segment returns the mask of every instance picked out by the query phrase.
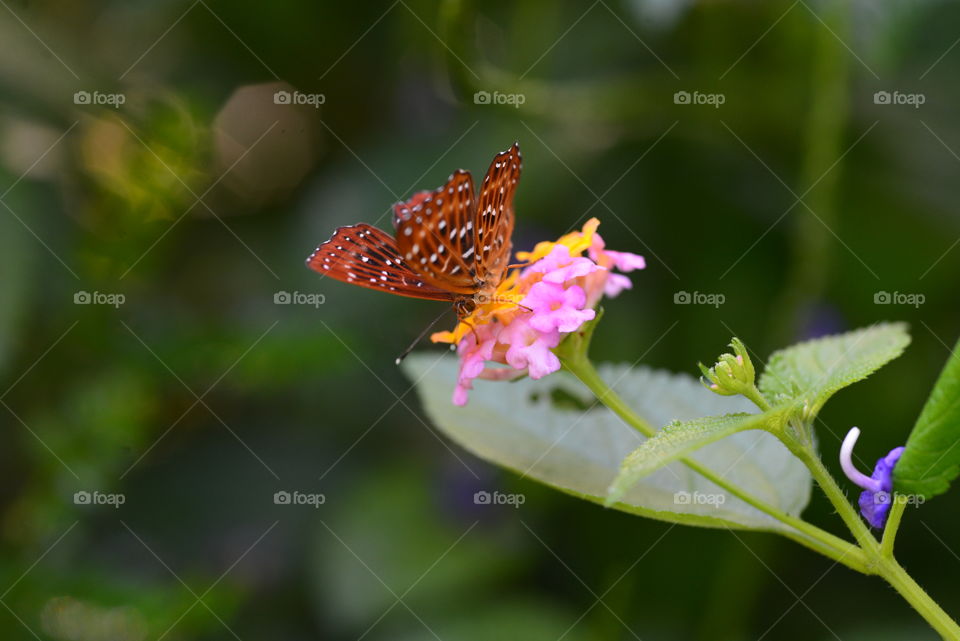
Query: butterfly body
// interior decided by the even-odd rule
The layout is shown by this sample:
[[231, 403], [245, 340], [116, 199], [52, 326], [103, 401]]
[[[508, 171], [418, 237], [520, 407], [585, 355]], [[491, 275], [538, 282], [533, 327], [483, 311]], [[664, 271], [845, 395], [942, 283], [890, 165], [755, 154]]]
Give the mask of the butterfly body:
[[495, 156], [477, 194], [470, 173], [462, 170], [455, 171], [443, 186], [433, 191], [419, 192], [406, 201], [394, 205], [395, 238], [375, 227], [362, 223], [337, 229], [332, 238], [319, 246], [306, 261], [310, 268], [340, 281], [407, 297], [451, 302], [461, 320], [478, 306], [490, 301], [503, 278], [509, 263], [514, 219], [513, 197], [521, 170], [520, 147], [516, 144]]

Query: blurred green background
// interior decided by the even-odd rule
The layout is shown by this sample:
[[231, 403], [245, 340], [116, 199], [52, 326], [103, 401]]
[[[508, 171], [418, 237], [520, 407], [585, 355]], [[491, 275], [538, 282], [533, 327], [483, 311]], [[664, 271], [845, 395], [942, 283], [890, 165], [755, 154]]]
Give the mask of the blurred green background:
[[[903, 441], [957, 335], [960, 216], [955, 202], [960, 161], [959, 6], [943, 2], [695, 2], [691, 0], [298, 2], [5, 0], [0, 9], [0, 395], [3, 446], [0, 450], [0, 638], [96, 641], [171, 639], [925, 639], [934, 635], [889, 588], [773, 536], [676, 527], [608, 511], [512, 477], [444, 441], [421, 415], [415, 394], [392, 361], [443, 306], [386, 296], [323, 279], [304, 268], [303, 259], [339, 225], [363, 221], [386, 227], [391, 203], [440, 184], [456, 167], [482, 174], [493, 155], [518, 139], [525, 158], [514, 247], [527, 248], [598, 216], [609, 247], [645, 254], [649, 268], [634, 275], [635, 289], [609, 303], [594, 356], [694, 373], [737, 333], [762, 360], [793, 339], [889, 320], [909, 320], [915, 341], [904, 357], [828, 404], [819, 426], [823, 454], [834, 471], [840, 436], [853, 424], [864, 430], [859, 456], [869, 462]], [[953, 495], [908, 514], [897, 546], [903, 563], [952, 615], [960, 616], [960, 524]], [[497, 489], [525, 494], [521, 508], [473, 505], [473, 492]], [[826, 502], [816, 493], [806, 516], [840, 533]], [[274, 493], [323, 494], [323, 506], [277, 504]], [[723, 305], [675, 304], [679, 292], [722, 295]]]

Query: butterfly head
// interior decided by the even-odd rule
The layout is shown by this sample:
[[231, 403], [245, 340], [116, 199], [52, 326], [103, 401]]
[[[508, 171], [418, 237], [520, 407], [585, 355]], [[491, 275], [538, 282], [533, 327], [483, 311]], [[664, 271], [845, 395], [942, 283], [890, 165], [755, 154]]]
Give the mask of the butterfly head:
[[454, 307], [459, 321], [467, 317], [475, 311], [478, 304], [474, 296], [464, 296], [457, 299], [454, 303]]

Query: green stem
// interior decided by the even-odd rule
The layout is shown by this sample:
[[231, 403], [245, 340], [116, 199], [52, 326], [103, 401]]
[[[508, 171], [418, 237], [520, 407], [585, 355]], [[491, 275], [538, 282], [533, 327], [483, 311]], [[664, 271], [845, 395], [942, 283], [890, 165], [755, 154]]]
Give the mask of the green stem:
[[900, 494], [894, 494], [891, 496], [892, 502], [891, 509], [884, 530], [881, 542], [880, 553], [884, 558], [893, 559], [893, 555], [894, 541], [902, 519], [907, 502], [907, 497]]
[[[815, 449], [809, 424], [786, 424], [778, 437], [807, 467], [859, 544], [855, 545], [760, 500], [742, 488], [726, 480], [698, 462], [684, 456], [679, 461], [732, 495], [793, 529], [774, 531], [859, 572], [881, 576], [945, 639], [960, 641], [960, 627], [906, 572], [892, 556], [894, 539], [906, 505], [905, 497], [895, 501], [892, 507], [882, 544], [877, 541], [823, 463]], [[635, 413], [613, 389], [601, 378], [587, 355], [592, 334], [603, 314], [600, 308], [596, 319], [580, 332], [570, 335], [555, 351], [565, 369], [573, 374], [605, 405], [636, 430], [648, 437], [656, 433], [655, 427]]]
[[[867, 559], [858, 547], [799, 518], [793, 516], [757, 498], [739, 486], [730, 482], [697, 461], [684, 457], [679, 461], [702, 476], [753, 507], [796, 530], [798, 532], [781, 532], [790, 538], [836, 561], [862, 573], [869, 573]], [[569, 350], [560, 354], [563, 365], [594, 393], [597, 399], [622, 418], [625, 422], [645, 436], [652, 436], [657, 431], [652, 425], [634, 412], [617, 393], [612, 390], [600, 376], [589, 359], [577, 350]]]
[[879, 573], [943, 638], [952, 641], [960, 640], [960, 627], [909, 575], [894, 559], [884, 559], [879, 569]]
[[810, 470], [814, 478], [834, 507], [839, 515], [864, 551], [870, 556], [879, 555], [879, 544], [858, 513], [847, 499], [846, 495], [826, 468], [820, 458], [811, 445], [796, 448], [786, 438], [784, 441], [788, 448], [804, 462]]
[[752, 402], [763, 412], [769, 411], [772, 408], [755, 384], [748, 389], [742, 395]]
[[892, 505], [882, 543], [878, 543], [857, 512], [848, 501], [846, 496], [810, 445], [795, 448], [785, 440], [788, 447], [803, 460], [824, 492], [859, 543], [867, 559], [868, 573], [877, 574], [883, 578], [945, 639], [960, 641], [960, 627], [907, 573], [892, 556], [894, 539], [906, 505], [905, 497], [901, 497]]

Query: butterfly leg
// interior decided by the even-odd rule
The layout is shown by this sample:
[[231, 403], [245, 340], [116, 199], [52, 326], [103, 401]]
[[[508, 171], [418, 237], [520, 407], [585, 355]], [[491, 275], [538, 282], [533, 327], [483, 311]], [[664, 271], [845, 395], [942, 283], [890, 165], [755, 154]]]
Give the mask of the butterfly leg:
[[480, 345], [480, 338], [475, 329], [474, 325], [465, 318], [461, 318], [458, 322], [465, 324], [470, 330], [470, 332], [474, 339], [476, 345]]

